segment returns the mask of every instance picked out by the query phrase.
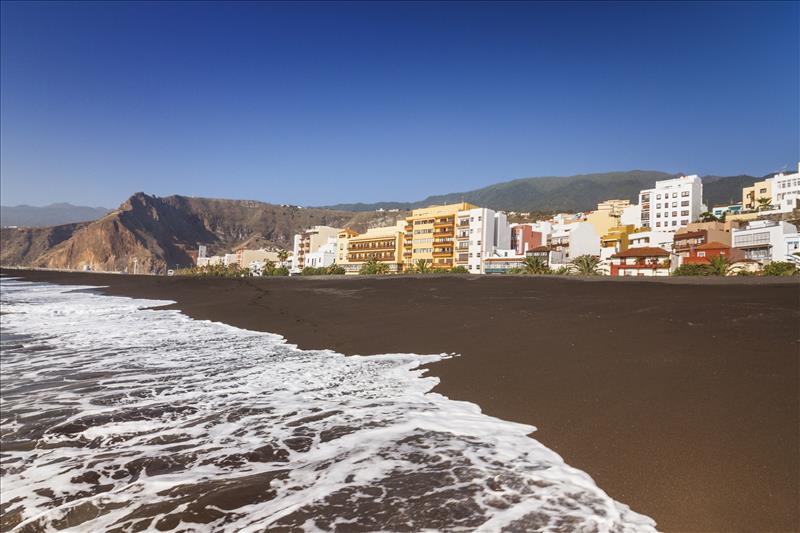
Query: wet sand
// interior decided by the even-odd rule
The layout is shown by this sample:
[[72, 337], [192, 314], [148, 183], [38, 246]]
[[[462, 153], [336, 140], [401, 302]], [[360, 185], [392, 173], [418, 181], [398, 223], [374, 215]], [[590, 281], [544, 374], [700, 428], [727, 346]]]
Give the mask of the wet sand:
[[72, 273], [3, 271], [32, 280], [106, 286], [109, 294], [175, 300], [175, 306], [194, 318], [215, 320], [246, 328], [279, 333], [302, 348], [330, 348], [347, 354], [457, 352], [461, 356], [431, 366], [431, 373], [442, 378], [436, 390], [452, 398], [475, 402], [490, 415], [538, 426], [535, 438], [562, 455], [567, 463], [590, 474], [612, 497], [655, 519], [661, 531], [800, 531], [800, 290], [798, 279], [627, 280], [519, 277], [421, 277], [216, 280]]

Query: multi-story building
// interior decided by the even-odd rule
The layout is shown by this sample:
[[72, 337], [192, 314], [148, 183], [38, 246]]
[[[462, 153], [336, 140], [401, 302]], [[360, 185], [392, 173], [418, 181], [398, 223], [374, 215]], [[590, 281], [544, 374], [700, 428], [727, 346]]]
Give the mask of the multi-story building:
[[457, 215], [456, 236], [456, 251], [455, 266], [464, 266], [471, 274], [484, 273], [484, 259], [491, 256], [495, 250], [510, 248], [511, 232], [505, 213], [498, 212], [485, 208], [473, 207], [460, 210]]
[[611, 228], [619, 226], [621, 224], [620, 220], [623, 213], [626, 208], [630, 207], [630, 202], [627, 200], [608, 200], [598, 204], [596, 210], [586, 215], [586, 221], [592, 224], [595, 228], [597, 234], [602, 236], [608, 233]]
[[406, 270], [413, 269], [418, 261], [423, 261], [433, 268], [453, 269], [456, 262], [456, 249], [455, 238], [456, 222], [459, 212], [478, 208], [470, 203], [462, 203], [428, 207], [413, 210], [411, 215], [405, 219], [403, 248], [403, 262]]
[[633, 225], [622, 225], [610, 228], [608, 232], [601, 237], [600, 242], [600, 260], [608, 260], [613, 254], [627, 250], [629, 247], [629, 237], [635, 230]]
[[299, 234], [295, 235], [293, 246], [293, 263], [292, 268], [293, 272], [298, 272], [307, 266], [306, 261], [306, 256], [311, 253], [317, 252], [321, 247], [329, 244], [329, 239], [337, 239], [340, 229], [327, 226], [316, 226]]
[[514, 249], [517, 255], [524, 255], [528, 250], [542, 246], [546, 241], [546, 235], [539, 231], [534, 230], [533, 224], [513, 224], [510, 226], [511, 234], [511, 248]]
[[348, 245], [350, 237], [351, 238], [358, 235], [358, 232], [349, 228], [343, 228], [337, 235], [337, 247], [336, 264], [343, 266], [347, 261]]
[[584, 221], [561, 225], [554, 229], [550, 237], [550, 242], [549, 246], [554, 250], [564, 252], [562, 257], [567, 262], [582, 255], [587, 255], [600, 256], [600, 237], [597, 233], [593, 224]]
[[658, 247], [667, 250], [671, 250], [673, 244], [674, 232], [656, 231], [649, 229], [639, 229], [628, 235], [629, 244], [629, 248], [650, 247]]
[[662, 248], [654, 247], [643, 247], [639, 248], [630, 248], [626, 251], [615, 254], [611, 256], [610, 276], [668, 276], [671, 271], [672, 263], [670, 259], [670, 253]]
[[525, 255], [528, 257], [536, 258], [542, 261], [549, 266], [557, 265], [558, 266], [565, 264], [564, 252], [559, 250], [555, 250], [547, 246], [540, 246], [527, 251]]
[[793, 225], [786, 222], [766, 220], [757, 220], [748, 223], [744, 228], [733, 229], [732, 242], [733, 247], [743, 251], [746, 259], [766, 263], [773, 261], [787, 261], [786, 236], [797, 233], [797, 228]]
[[325, 242], [315, 250], [304, 254], [303, 262], [303, 266], [300, 270], [307, 267], [310, 268], [319, 268], [328, 267], [334, 264], [336, 259], [337, 245], [337, 241], [338, 235], [334, 236], [329, 236]]
[[742, 203], [743, 209], [748, 211], [757, 210], [766, 204], [766, 200], [772, 201], [772, 183], [770, 179], [757, 182], [752, 186], [742, 188]]
[[341, 259], [337, 259], [337, 264], [345, 269], [346, 275], [358, 274], [364, 264], [371, 260], [386, 264], [390, 273], [398, 273], [403, 271], [403, 249], [405, 221], [400, 221], [394, 226], [372, 228], [361, 234], [357, 234], [349, 230], [344, 230], [339, 234], [338, 249]]
[[800, 200], [800, 163], [798, 163], [798, 172], [790, 174], [779, 173], [766, 181], [771, 183], [772, 203], [772, 207], [780, 212], [791, 212], [797, 207]]
[[800, 265], [800, 233], [796, 232], [792, 233], [784, 234], [785, 250], [786, 256], [785, 260]]
[[657, 181], [654, 188], [641, 191], [639, 195], [639, 204], [641, 208], [641, 225], [660, 231], [676, 231], [679, 227], [684, 226], [697, 219], [703, 210], [702, 197], [702, 179], [696, 175], [691, 175], [667, 180]]

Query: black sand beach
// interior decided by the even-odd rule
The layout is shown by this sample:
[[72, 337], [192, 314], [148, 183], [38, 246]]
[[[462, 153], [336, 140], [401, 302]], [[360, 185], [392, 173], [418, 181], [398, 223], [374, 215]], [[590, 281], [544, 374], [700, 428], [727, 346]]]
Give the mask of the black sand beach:
[[108, 294], [175, 300], [175, 307], [192, 317], [225, 322], [240, 327], [279, 333], [302, 348], [328, 348], [348, 354], [456, 352], [461, 356], [433, 365], [430, 372], [442, 379], [436, 391], [455, 399], [473, 401], [490, 415], [538, 426], [535, 438], [562, 455], [568, 464], [587, 472], [614, 498], [655, 519], [661, 531], [800, 531], [800, 285], [796, 279], [628, 280], [515, 277], [434, 277], [279, 279], [198, 279], [49, 272], [3, 271], [34, 281], [106, 286]]

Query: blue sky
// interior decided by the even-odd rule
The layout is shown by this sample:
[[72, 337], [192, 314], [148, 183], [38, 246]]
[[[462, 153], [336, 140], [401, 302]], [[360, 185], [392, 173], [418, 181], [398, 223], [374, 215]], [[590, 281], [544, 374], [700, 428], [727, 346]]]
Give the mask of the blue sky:
[[0, 185], [3, 205], [59, 201], [114, 207], [134, 192], [256, 199], [270, 202], [316, 205], [355, 201], [416, 200], [431, 194], [465, 190], [520, 177], [634, 169], [710, 174], [764, 174], [796, 163], [800, 156], [799, 3], [491, 3], [322, 3], [20, 3], [2, 2]]

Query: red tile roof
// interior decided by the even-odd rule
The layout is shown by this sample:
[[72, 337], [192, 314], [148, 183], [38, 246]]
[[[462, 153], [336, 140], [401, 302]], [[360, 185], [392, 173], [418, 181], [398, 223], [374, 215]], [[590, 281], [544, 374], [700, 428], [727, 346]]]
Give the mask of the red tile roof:
[[528, 250], [528, 252], [542, 252], [547, 251], [548, 253], [552, 249], [548, 246], [540, 246]]
[[710, 250], [727, 249], [731, 247], [723, 243], [716, 241], [711, 242], [700, 245], [695, 248], [697, 250]]
[[658, 247], [638, 247], [634, 248], [630, 248], [622, 252], [617, 253], [611, 256], [612, 257], [620, 258], [633, 257], [669, 257], [670, 253], [663, 249]]

